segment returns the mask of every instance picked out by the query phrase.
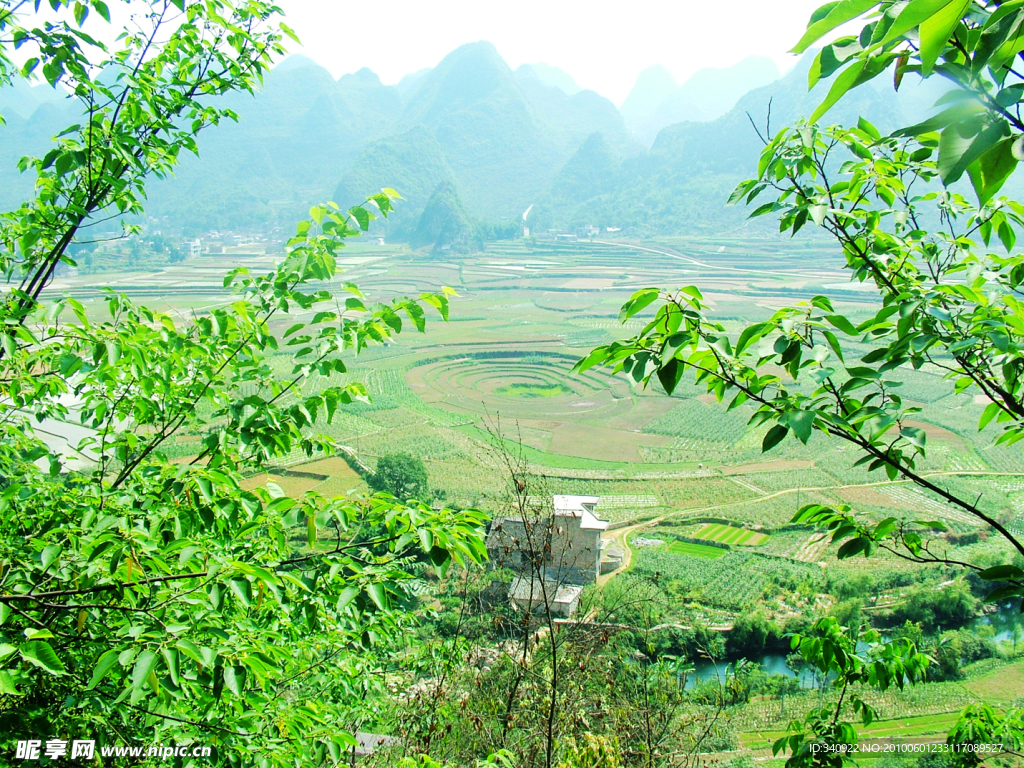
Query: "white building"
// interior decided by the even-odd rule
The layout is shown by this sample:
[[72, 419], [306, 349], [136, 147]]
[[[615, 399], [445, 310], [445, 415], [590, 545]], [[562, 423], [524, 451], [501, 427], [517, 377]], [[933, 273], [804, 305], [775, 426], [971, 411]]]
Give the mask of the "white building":
[[596, 518], [595, 510], [600, 498], [592, 496], [554, 495], [552, 501], [552, 517], [526, 520], [520, 517], [505, 517], [494, 519], [486, 542], [493, 567], [507, 567], [527, 576], [540, 564], [544, 573], [544, 578], [560, 584], [582, 585], [595, 582], [600, 572], [602, 534], [608, 527], [608, 522]]
[[201, 239], [194, 239], [196, 240], [186, 241], [187, 251], [188, 258], [195, 258], [201, 255], [202, 251]]

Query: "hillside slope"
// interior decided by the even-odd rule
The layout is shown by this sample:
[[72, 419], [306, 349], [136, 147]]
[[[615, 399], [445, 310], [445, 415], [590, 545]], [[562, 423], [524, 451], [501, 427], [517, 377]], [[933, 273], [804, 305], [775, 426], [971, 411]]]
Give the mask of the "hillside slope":
[[[738, 182], [754, 174], [762, 145], [754, 125], [764, 136], [809, 115], [824, 96], [827, 83], [807, 92], [806, 79], [811, 57], [807, 56], [783, 79], [745, 94], [731, 110], [713, 122], [682, 122], [663, 128], [647, 153], [624, 160], [616, 172], [613, 191], [598, 194], [580, 205], [561, 223], [563, 227], [583, 223], [636, 229], [640, 233], [683, 233], [731, 231], [738, 227], [766, 227], [771, 225], [747, 222], [744, 208], [725, 206], [729, 194]], [[907, 80], [897, 95], [888, 80], [881, 78], [853, 91], [823, 118], [822, 123], [854, 124], [863, 114], [885, 133], [924, 115], [945, 88], [934, 80], [920, 84]]]
[[[405, 196], [407, 211], [398, 215], [392, 230], [400, 233], [410, 217], [419, 216], [431, 191], [441, 180], [439, 159], [433, 150], [420, 158], [408, 143], [411, 135], [432, 138], [468, 211], [477, 218], [507, 219], [519, 213], [548, 192], [560, 168], [592, 133], [598, 132], [623, 152], [637, 151], [614, 104], [591, 91], [581, 90], [570, 96], [562, 88], [545, 83], [531, 66], [512, 71], [489, 42], [462, 46], [425, 74], [407, 91], [404, 111], [395, 124], [395, 133], [368, 146], [341, 179], [335, 192], [339, 204], [350, 205], [368, 190], [366, 185], [395, 173], [394, 186]], [[406, 167], [394, 170], [394, 154], [400, 154]]]
[[[523, 212], [533, 206], [529, 224], [534, 233], [590, 225], [631, 229], [637, 234], [723, 232], [750, 226], [743, 210], [724, 206], [733, 185], [754, 172], [761, 145], [751, 121], [765, 132], [770, 104], [772, 131], [810, 113], [823, 96], [826, 83], [807, 93], [808, 57], [784, 77], [739, 96], [735, 106], [714, 120], [674, 122], [660, 129], [647, 151], [626, 126], [642, 131], [681, 116], [718, 114], [747, 86], [778, 75], [771, 61], [752, 58], [724, 70], [701, 70], [680, 87], [663, 67], [644, 71], [620, 113], [611, 102], [590, 90], [581, 90], [560, 69], [526, 64], [513, 72], [490, 43], [478, 42], [457, 48], [433, 68], [408, 75], [396, 86], [386, 86], [367, 68], [335, 80], [326, 70], [302, 56], [291, 57], [269, 72], [258, 94], [230, 94], [222, 102], [241, 116], [200, 134], [199, 157], [184, 156], [174, 178], [149, 183], [147, 213], [166, 231], [198, 234], [215, 229], [288, 228], [314, 204], [329, 199], [348, 207], [383, 187], [397, 188], [402, 197], [392, 218], [373, 227], [393, 239], [414, 237], [429, 199], [439, 189], [457, 190], [460, 205], [479, 232], [515, 232]], [[33, 176], [15, 172], [20, 156], [45, 152], [51, 137], [77, 119], [78, 104], [50, 88], [21, 85], [0, 90], [0, 111], [8, 120], [0, 130], [0, 207], [11, 209], [32, 192]], [[907, 78], [898, 96], [884, 77], [851, 92], [825, 120], [852, 123], [863, 114], [885, 131], [924, 115], [943, 89], [936, 81], [917, 87]]]

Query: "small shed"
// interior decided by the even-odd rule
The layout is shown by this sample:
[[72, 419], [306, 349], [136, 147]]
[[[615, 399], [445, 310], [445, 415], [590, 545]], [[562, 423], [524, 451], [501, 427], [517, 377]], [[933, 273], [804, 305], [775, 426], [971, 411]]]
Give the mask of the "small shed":
[[578, 607], [584, 587], [563, 584], [550, 580], [543, 580], [538, 577], [520, 577], [513, 579], [509, 589], [509, 597], [514, 607], [530, 612], [539, 612], [543, 610], [547, 599], [552, 615], [570, 618]]

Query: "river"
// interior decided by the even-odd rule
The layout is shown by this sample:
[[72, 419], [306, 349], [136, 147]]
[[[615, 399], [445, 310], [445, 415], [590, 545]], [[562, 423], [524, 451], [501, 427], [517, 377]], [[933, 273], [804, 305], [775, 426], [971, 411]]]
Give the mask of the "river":
[[[998, 642], [1012, 642], [1015, 629], [1018, 633], [1018, 644], [1024, 644], [1024, 617], [1017, 604], [1009, 602], [999, 606], [999, 611], [978, 617], [965, 627], [974, 630], [984, 627], [991, 627], [992, 637]], [[787, 666], [785, 656], [781, 654], [766, 654], [758, 658], [748, 660], [758, 664], [767, 673], [800, 678], [800, 687], [809, 689], [818, 686], [818, 677], [810, 670], [802, 670], [799, 675]], [[700, 682], [717, 677], [724, 681], [727, 669], [734, 662], [701, 660], [695, 663], [693, 672], [689, 677], [687, 683], [688, 688]]]

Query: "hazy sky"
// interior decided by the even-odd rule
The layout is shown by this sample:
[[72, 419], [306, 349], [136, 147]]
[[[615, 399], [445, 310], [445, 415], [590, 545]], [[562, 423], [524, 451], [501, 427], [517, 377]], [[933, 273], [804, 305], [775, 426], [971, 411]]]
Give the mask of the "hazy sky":
[[681, 82], [700, 67], [730, 65], [749, 55], [771, 55], [784, 72], [794, 61], [786, 52], [799, 38], [811, 12], [825, 0], [643, 0], [636, 2], [597, 0], [396, 0], [374, 4], [342, 2], [335, 0], [278, 0], [288, 15], [286, 20], [304, 42], [299, 51], [329, 69], [336, 78], [365, 66], [375, 71], [385, 83], [392, 84], [408, 73], [436, 65], [448, 52], [465, 43], [488, 39], [513, 68], [523, 63], [544, 62], [564, 69], [583, 87], [598, 91], [620, 105], [641, 70], [660, 62]]

